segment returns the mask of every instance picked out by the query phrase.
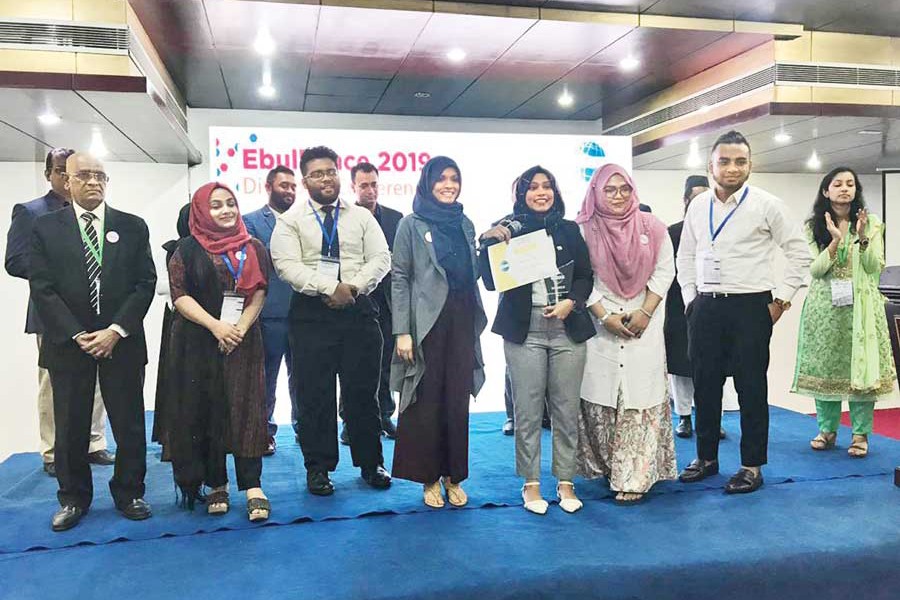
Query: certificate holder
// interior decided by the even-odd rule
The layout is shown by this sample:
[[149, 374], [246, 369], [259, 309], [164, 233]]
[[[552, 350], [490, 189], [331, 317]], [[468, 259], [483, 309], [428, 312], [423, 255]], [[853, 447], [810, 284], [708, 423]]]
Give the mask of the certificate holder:
[[544, 229], [516, 237], [509, 241], [495, 244], [488, 248], [488, 257], [496, 290], [501, 292], [555, 276], [558, 272], [555, 249], [552, 239]]

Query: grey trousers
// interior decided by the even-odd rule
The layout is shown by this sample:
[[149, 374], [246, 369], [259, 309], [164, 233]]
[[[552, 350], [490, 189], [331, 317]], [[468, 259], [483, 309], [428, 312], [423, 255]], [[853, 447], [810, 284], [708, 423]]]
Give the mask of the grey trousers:
[[558, 480], [571, 481], [576, 472], [576, 450], [578, 438], [578, 420], [580, 391], [586, 356], [585, 343], [574, 343], [566, 334], [562, 320], [544, 318], [541, 307], [533, 307], [528, 335], [523, 345], [504, 341], [504, 349], [513, 389], [515, 417], [516, 469], [518, 475], [528, 480], [539, 480], [541, 471], [541, 424], [545, 399], [549, 407], [552, 424], [552, 473]]

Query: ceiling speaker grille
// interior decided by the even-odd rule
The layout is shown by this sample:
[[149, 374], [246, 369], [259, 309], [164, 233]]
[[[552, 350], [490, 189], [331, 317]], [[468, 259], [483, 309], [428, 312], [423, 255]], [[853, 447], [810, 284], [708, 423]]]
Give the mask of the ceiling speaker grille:
[[778, 63], [776, 67], [776, 83], [783, 83], [831, 86], [849, 86], [886, 87], [895, 88], [900, 87], [900, 70], [891, 68], [880, 68], [807, 64], [800, 64]]
[[129, 35], [127, 25], [88, 25], [73, 23], [26, 21], [0, 20], [0, 47], [39, 47], [44, 50], [100, 52], [127, 54], [129, 47]]

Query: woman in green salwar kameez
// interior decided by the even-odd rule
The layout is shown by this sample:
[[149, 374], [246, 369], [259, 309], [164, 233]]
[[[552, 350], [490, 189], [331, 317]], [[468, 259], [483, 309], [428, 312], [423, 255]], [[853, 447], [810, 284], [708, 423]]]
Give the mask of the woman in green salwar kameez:
[[891, 350], [883, 297], [877, 287], [884, 265], [884, 225], [877, 216], [868, 214], [865, 208], [862, 185], [852, 168], [838, 167], [827, 174], [819, 187], [812, 214], [806, 225], [806, 233], [814, 260], [810, 267], [812, 278], [801, 318], [795, 376], [792, 392], [815, 397], [819, 433], [811, 442], [812, 450], [828, 450], [835, 446], [843, 401], [848, 401], [853, 435], [848, 454], [859, 459], [868, 454], [868, 436], [871, 432], [875, 403], [879, 396], [891, 393], [896, 376]]

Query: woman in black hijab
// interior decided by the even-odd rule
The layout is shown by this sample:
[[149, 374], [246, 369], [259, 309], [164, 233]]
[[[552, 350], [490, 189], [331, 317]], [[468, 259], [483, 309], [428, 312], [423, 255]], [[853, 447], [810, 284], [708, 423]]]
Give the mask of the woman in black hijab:
[[413, 213], [403, 218], [398, 225], [393, 251], [392, 274], [392, 311], [396, 348], [391, 371], [391, 389], [400, 392], [400, 409], [392, 470], [394, 477], [424, 483], [424, 503], [434, 509], [444, 506], [442, 484], [452, 506], [463, 506], [469, 500], [459, 484], [468, 477], [468, 429], [469, 397], [478, 393], [484, 381], [479, 337], [487, 323], [478, 290], [473, 225], [463, 213], [463, 206], [457, 201], [461, 187], [460, 169], [452, 159], [440, 156], [432, 159], [423, 168], [413, 204]]

